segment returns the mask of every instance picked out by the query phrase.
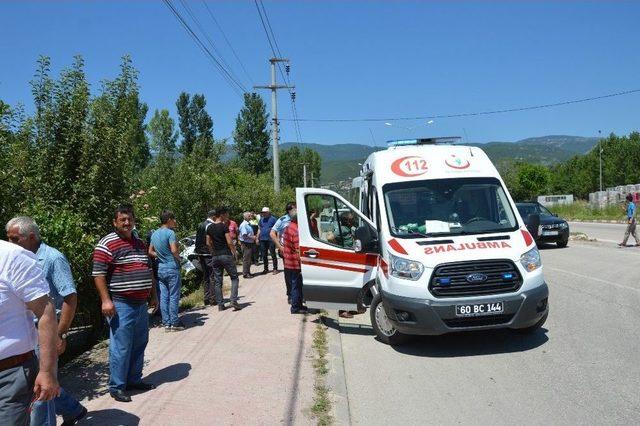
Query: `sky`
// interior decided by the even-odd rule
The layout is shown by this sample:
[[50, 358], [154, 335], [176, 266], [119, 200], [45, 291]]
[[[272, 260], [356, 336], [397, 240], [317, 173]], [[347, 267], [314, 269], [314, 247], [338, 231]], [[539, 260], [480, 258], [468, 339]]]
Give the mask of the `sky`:
[[[386, 140], [411, 137], [442, 136], [464, 136], [468, 142], [510, 141], [552, 134], [591, 136], [610, 133], [625, 134], [638, 129], [640, 93], [548, 109], [483, 116], [393, 122], [386, 126], [387, 118], [443, 115], [530, 106], [603, 95], [640, 88], [640, 30], [637, 24], [640, 13], [640, 1], [537, 1], [533, 2], [481, 1], [456, 2], [416, 1], [263, 1], [282, 54], [291, 60], [291, 84], [295, 84], [298, 117], [302, 119], [381, 118], [372, 122], [300, 122], [301, 142], [328, 144], [355, 143], [383, 145]], [[101, 80], [115, 77], [122, 54], [130, 54], [140, 74], [141, 97], [151, 110], [166, 108], [176, 117], [175, 102], [181, 91], [205, 94], [216, 138], [230, 138], [243, 101], [188, 35], [162, 0], [126, 1], [0, 1], [0, 99], [12, 105], [23, 103], [29, 111], [34, 109], [29, 85], [39, 55], [51, 56], [53, 74], [70, 65], [75, 54], [83, 55], [93, 94], [98, 93]], [[206, 1], [224, 32], [223, 36], [200, 0], [170, 0], [206, 43], [209, 37], [242, 86], [251, 91], [254, 85], [268, 85], [270, 48], [253, 0]], [[297, 142], [289, 97], [285, 90], [278, 92], [278, 109], [281, 120], [281, 142]], [[189, 16], [182, 2], [186, 3], [205, 33], [205, 37]], [[259, 90], [270, 110], [270, 93]]]

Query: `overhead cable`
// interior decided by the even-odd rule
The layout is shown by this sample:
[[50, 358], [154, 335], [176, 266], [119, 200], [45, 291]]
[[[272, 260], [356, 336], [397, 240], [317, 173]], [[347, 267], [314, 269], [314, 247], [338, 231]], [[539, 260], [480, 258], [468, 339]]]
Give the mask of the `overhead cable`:
[[234, 91], [241, 97], [243, 97], [243, 93], [247, 92], [243, 85], [234, 79], [220, 62], [207, 47], [174, 6], [170, 0], [163, 0], [163, 1], [171, 11], [179, 22], [187, 32], [194, 42], [213, 63], [219, 71], [221, 75]]
[[589, 102], [604, 99], [632, 94], [640, 92], [640, 89], [634, 89], [602, 95], [553, 103], [505, 109], [463, 113], [443, 114], [406, 117], [389, 117], [367, 118], [282, 118], [281, 121], [293, 121], [293, 120], [305, 122], [381, 122], [404, 121], [410, 121], [430, 119], [454, 118], [489, 115], [534, 110], [549, 108], [573, 104]]
[[[276, 58], [280, 58], [284, 55], [282, 55], [278, 45], [264, 5], [261, 0], [254, 0], [262, 25], [273, 55]], [[299, 123], [297, 119], [297, 110], [295, 102], [293, 98], [291, 89], [287, 88], [289, 94], [291, 98], [291, 106], [295, 132], [299, 144], [302, 139]], [[281, 62], [277, 62], [276, 65], [283, 79], [288, 86], [291, 85], [290, 80], [282, 68]]]
[[222, 35], [226, 43], [230, 49], [240, 66], [246, 76], [250, 82], [253, 82], [254, 80], [248, 72], [236, 51], [233, 47], [230, 41], [226, 35], [222, 27], [219, 23], [209, 6], [205, 0], [201, 0], [207, 10], [209, 15], [216, 26]]

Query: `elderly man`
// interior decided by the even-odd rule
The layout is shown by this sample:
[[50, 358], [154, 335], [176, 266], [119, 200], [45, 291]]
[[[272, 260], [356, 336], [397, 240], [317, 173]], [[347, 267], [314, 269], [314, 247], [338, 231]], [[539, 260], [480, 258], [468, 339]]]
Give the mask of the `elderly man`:
[[274, 243], [271, 238], [270, 234], [273, 227], [277, 220], [271, 214], [269, 207], [264, 207], [261, 212], [261, 217], [258, 223], [259, 230], [258, 233], [258, 239], [260, 246], [263, 262], [264, 269], [263, 273], [265, 274], [269, 272], [268, 267], [268, 254], [271, 253], [273, 264], [273, 274], [277, 273], [277, 257]]
[[[31, 217], [17, 217], [10, 220], [6, 225], [7, 239], [27, 250], [36, 254], [38, 264], [42, 269], [49, 286], [49, 293], [53, 301], [59, 320], [57, 330], [57, 352], [60, 356], [65, 351], [67, 334], [76, 312], [77, 300], [75, 285], [69, 264], [65, 256], [59, 251], [41, 241], [39, 226]], [[51, 401], [39, 401], [35, 403], [31, 415], [31, 425], [56, 425], [56, 414], [62, 416], [65, 424], [74, 424], [86, 415], [87, 411], [76, 399], [61, 388], [60, 396]]]
[[[0, 425], [28, 425], [30, 404], [34, 399], [38, 401], [48, 401], [59, 395], [59, 386], [57, 381], [56, 332], [55, 309], [48, 295], [49, 287], [37, 262], [35, 255], [14, 244], [0, 240]], [[39, 371], [37, 359], [34, 352], [39, 340], [40, 346]], [[33, 314], [40, 320], [36, 331]]]
[[246, 279], [254, 278], [250, 270], [256, 241], [256, 237], [250, 222], [252, 214], [251, 212], [244, 212], [243, 217], [244, 219], [239, 228], [239, 240], [242, 246], [243, 258], [243, 277]]
[[110, 331], [109, 362], [110, 373], [109, 388], [111, 397], [120, 402], [131, 402], [131, 397], [124, 391], [129, 390], [150, 390], [156, 387], [152, 384], [141, 381], [144, 362], [144, 352], [148, 343], [149, 329], [148, 325], [147, 300], [150, 300], [150, 306], [155, 310], [158, 305], [155, 282], [149, 260], [145, 243], [133, 235], [135, 220], [132, 205], [125, 204], [120, 206], [114, 211], [113, 225], [115, 230], [101, 239], [95, 249], [93, 256], [93, 275], [97, 291], [101, 299], [101, 309], [109, 324]]

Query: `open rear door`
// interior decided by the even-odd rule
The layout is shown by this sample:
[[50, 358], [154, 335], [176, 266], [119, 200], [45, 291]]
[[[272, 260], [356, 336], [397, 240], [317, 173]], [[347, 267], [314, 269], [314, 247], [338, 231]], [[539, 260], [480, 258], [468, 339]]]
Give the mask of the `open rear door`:
[[304, 298], [309, 307], [330, 309], [355, 310], [362, 288], [375, 278], [377, 271], [378, 253], [355, 252], [355, 229], [362, 226], [370, 226], [373, 235], [377, 235], [374, 224], [352, 205], [336, 193], [328, 190], [313, 188], [298, 188], [296, 190]]

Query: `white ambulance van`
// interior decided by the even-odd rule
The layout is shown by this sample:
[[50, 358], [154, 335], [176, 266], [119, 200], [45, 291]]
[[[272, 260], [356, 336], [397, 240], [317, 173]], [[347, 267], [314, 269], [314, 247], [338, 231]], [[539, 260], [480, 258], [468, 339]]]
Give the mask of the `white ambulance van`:
[[[388, 149], [371, 154], [363, 165], [360, 178], [353, 180], [359, 187], [359, 209], [338, 194], [327, 189], [297, 188], [297, 201], [304, 297], [309, 307], [344, 310], [370, 310], [372, 326], [379, 340], [388, 344], [401, 344], [410, 335], [434, 335], [462, 331], [507, 328], [532, 333], [545, 323], [548, 313], [548, 288], [543, 275], [540, 254], [498, 172], [481, 148], [442, 143], [441, 138], [395, 141]], [[322, 226], [313, 218], [324, 217]]]

